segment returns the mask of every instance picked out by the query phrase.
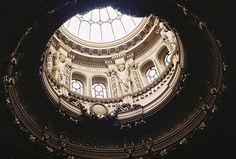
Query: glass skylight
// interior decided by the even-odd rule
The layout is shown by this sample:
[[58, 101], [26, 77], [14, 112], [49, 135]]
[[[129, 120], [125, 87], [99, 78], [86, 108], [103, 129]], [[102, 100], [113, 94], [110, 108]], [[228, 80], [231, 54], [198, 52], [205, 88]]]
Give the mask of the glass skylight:
[[139, 25], [143, 18], [139, 17], [134, 17], [120, 13], [119, 11], [109, 6], [109, 7], [91, 10], [91, 11], [83, 15], [78, 14], [73, 17], [64, 23], [63, 25], [69, 32], [77, 37], [86, 41], [101, 43], [104, 42], [109, 42], [122, 38], [127, 35], [131, 32]]

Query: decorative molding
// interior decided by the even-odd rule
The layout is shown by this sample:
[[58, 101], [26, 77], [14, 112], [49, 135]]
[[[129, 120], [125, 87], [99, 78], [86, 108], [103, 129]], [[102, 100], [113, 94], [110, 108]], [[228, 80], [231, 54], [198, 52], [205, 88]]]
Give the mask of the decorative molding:
[[[150, 142], [143, 142], [143, 145], [138, 145], [137, 143], [124, 141], [124, 145], [116, 147], [114, 145], [110, 148], [105, 147], [105, 148], [92, 147], [91, 145], [85, 145], [74, 143], [68, 140], [66, 140], [62, 137], [57, 135], [53, 135], [48, 129], [44, 129], [41, 125], [34, 121], [24, 108], [20, 100], [18, 95], [17, 90], [12, 84], [12, 68], [11, 64], [8, 71], [9, 75], [5, 76], [4, 80], [5, 88], [6, 88], [5, 92], [9, 98], [6, 98], [6, 102], [11, 105], [12, 112], [16, 117], [15, 122], [24, 133], [27, 133], [27, 137], [33, 142], [37, 139], [39, 139], [40, 144], [45, 146], [47, 151], [52, 154], [63, 153], [69, 157], [75, 155], [80, 155], [89, 158], [96, 156], [100, 158], [104, 158], [104, 156], [108, 158], [112, 158], [117, 157], [124, 158], [124, 156], [133, 157], [135, 153], [140, 153], [140, 155], [145, 155], [150, 152], [159, 152], [161, 156], [165, 156], [169, 151], [168, 147], [174, 146], [179, 140], [182, 144], [186, 142], [183, 137], [187, 135], [196, 131], [195, 128], [204, 129], [206, 125], [205, 120], [208, 114], [203, 111], [208, 107], [206, 106], [197, 108], [190, 117], [186, 119], [183, 123], [169, 133], [164, 135], [164, 137], [157, 137], [150, 140]], [[43, 78], [45, 71], [39, 76], [42, 76], [42, 84], [46, 87], [52, 87], [51, 92], [46, 92], [49, 90], [45, 90], [45, 93], [51, 101], [56, 100], [52, 103], [59, 107], [60, 107], [64, 99], [71, 100], [70, 96], [67, 98], [60, 94], [60, 90], [55, 88], [63, 86], [54, 81], [54, 79], [47, 75], [48, 78]], [[71, 102], [73, 106], [78, 105], [83, 110], [85, 110], [82, 104], [82, 99], [83, 97], [78, 96], [74, 96], [75, 100], [73, 97]], [[221, 80], [217, 80], [218, 83], [215, 84], [216, 92], [214, 89], [211, 91], [209, 96], [216, 96], [220, 93], [218, 88], [221, 84]], [[205, 103], [212, 103], [208, 106], [213, 106], [212, 111], [217, 108], [215, 105], [215, 98], [207, 98]], [[102, 102], [107, 104], [113, 100], [113, 104], [120, 102], [118, 99], [103, 99]], [[71, 113], [65, 106], [64, 109], [60, 111], [66, 116]], [[132, 128], [132, 125], [129, 123], [122, 124], [124, 128]], [[86, 99], [88, 103], [91, 102], [98, 102], [98, 99]], [[140, 95], [148, 95], [144, 93], [148, 93], [151, 90], [143, 90]], [[59, 94], [59, 100], [57, 99], [51, 99], [58, 96], [54, 96], [49, 93]], [[221, 78], [221, 74], [216, 72], [215, 77], [216, 79]], [[155, 86], [161, 82], [166, 79], [158, 79], [159, 81], [155, 82]], [[48, 86], [46, 82], [51, 82], [52, 85]], [[212, 67], [217, 70], [220, 66], [217, 65], [217, 67]], [[167, 74], [173, 70], [168, 70]], [[148, 88], [154, 88], [153, 85]], [[61, 103], [55, 103], [59, 101]], [[67, 111], [65, 115], [64, 111]], [[81, 103], [76, 101], [81, 101]], [[167, 75], [163, 76], [163, 78]]]
[[131, 71], [133, 75], [133, 78], [135, 82], [135, 84], [138, 90], [141, 90], [142, 89], [142, 85], [139, 75], [136, 70], [132, 69]]

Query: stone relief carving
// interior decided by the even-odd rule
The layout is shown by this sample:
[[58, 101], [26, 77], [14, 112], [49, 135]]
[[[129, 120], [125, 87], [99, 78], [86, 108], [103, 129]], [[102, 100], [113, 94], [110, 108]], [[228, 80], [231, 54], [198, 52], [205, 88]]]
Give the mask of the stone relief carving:
[[52, 74], [56, 80], [58, 80], [61, 84], [65, 84], [66, 78], [66, 72], [65, 68], [66, 66], [70, 61], [70, 59], [65, 55], [61, 53], [57, 52], [53, 55], [53, 61]]
[[53, 56], [51, 52], [49, 52], [47, 59], [47, 68], [51, 73], [53, 66]]
[[111, 79], [111, 83], [112, 91], [114, 97], [118, 97], [118, 93], [116, 81], [115, 75], [112, 75]]
[[65, 70], [65, 86], [66, 84], [69, 88], [70, 85], [71, 76], [70, 78], [71, 74], [71, 73], [74, 68], [68, 65], [66, 65]]
[[183, 138], [183, 139], [179, 141], [179, 143], [180, 145], [185, 144], [187, 143], [187, 139], [185, 138]]
[[163, 156], [167, 155], [168, 153], [167, 154], [167, 149], [164, 149], [160, 151], [160, 155]]
[[163, 39], [167, 45], [170, 52], [175, 52], [176, 50], [177, 44], [177, 40], [174, 33], [172, 31], [168, 30], [167, 29], [162, 22], [159, 24], [160, 30], [161, 28], [160, 34]]
[[138, 72], [137, 73], [138, 64], [134, 62], [133, 62], [129, 65], [131, 65], [131, 72], [133, 77], [132, 78], [134, 82], [134, 83], [136, 86], [138, 90], [142, 89], [142, 85]]
[[142, 85], [140, 80], [139, 77], [139, 76], [136, 70], [132, 70], [132, 74], [133, 74], [134, 81], [138, 90], [142, 89]]
[[112, 96], [114, 97], [118, 97], [118, 92], [117, 83], [115, 82], [117, 82], [116, 78], [115, 71], [114, 71], [110, 69], [109, 70], [108, 72], [105, 72], [109, 78], [111, 84]]
[[131, 93], [132, 93], [131, 86], [131, 82], [130, 73], [131, 65], [127, 63], [124, 63], [116, 65], [112, 71], [117, 77], [119, 84], [120, 84], [123, 95], [125, 95]]

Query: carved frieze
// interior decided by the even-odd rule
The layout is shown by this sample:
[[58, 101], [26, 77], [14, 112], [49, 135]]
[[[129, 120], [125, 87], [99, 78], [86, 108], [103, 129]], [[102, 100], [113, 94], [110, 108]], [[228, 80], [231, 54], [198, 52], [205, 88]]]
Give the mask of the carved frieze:
[[138, 90], [141, 90], [142, 89], [142, 85], [139, 75], [136, 70], [132, 70], [132, 73], [135, 84]]
[[118, 97], [118, 90], [116, 76], [114, 75], [112, 75], [110, 79], [112, 92], [113, 97]]

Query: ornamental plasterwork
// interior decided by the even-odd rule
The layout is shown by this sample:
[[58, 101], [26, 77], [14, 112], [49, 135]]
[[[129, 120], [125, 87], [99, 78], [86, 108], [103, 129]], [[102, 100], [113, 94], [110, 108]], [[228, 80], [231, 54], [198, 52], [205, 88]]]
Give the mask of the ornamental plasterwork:
[[113, 75], [111, 75], [110, 80], [112, 92], [112, 94], [114, 97], [118, 97], [118, 90], [116, 77], [113, 73]]
[[[130, 49], [138, 43], [138, 42], [143, 40], [149, 32], [150, 30], [153, 26], [154, 25], [153, 20], [155, 20], [155, 16], [151, 15], [147, 23], [143, 29], [134, 37], [128, 41], [127, 42], [123, 42], [117, 46], [113, 47], [114, 46], [105, 48], [105, 50], [111, 50], [103, 52], [97, 50], [102, 50], [100, 49], [94, 48], [82, 45], [77, 42], [72, 42], [74, 41], [69, 40], [63, 32], [63, 31], [59, 29], [60, 30], [56, 31], [55, 36], [65, 44], [77, 51], [89, 54], [104, 56], [103, 54], [104, 52], [106, 57], [106, 55], [110, 55], [112, 53], [119, 53], [120, 51], [124, 51]], [[156, 20], [158, 21], [157, 18]]]
[[[151, 58], [150, 56], [156, 56], [156, 52], [165, 42], [168, 46], [170, 51], [176, 51], [176, 49], [171, 49], [176, 47], [177, 39], [173, 39], [174, 33], [162, 27], [162, 22], [160, 22], [155, 18], [150, 22], [136, 36], [123, 45], [112, 47], [114, 48], [102, 49], [90, 48], [77, 45], [67, 38], [60, 30], [56, 32], [49, 44], [49, 53], [49, 58], [47, 62], [49, 73], [51, 72], [52, 77], [48, 76], [50, 84], [52, 82], [53, 89], [57, 89], [58, 94], [63, 94], [65, 98], [70, 98], [70, 96], [74, 96], [78, 101], [84, 104], [85, 109], [89, 110], [90, 106], [94, 104], [94, 102], [100, 102], [105, 103], [104, 106], [108, 109], [109, 113], [114, 109], [118, 108], [121, 103], [130, 105], [131, 108], [126, 111], [134, 110], [134, 105], [140, 104], [144, 107], [148, 105], [154, 105], [156, 101], [152, 101], [154, 96], [159, 96], [158, 94], [164, 90], [166, 86], [172, 80], [165, 78], [170, 74], [172, 69], [170, 67], [177, 65], [176, 61], [171, 61], [174, 65], [166, 67], [164, 71], [166, 73], [159, 76], [157, 80], [147, 85], [143, 83], [142, 79], [143, 77], [140, 71], [142, 63]], [[107, 81], [107, 87], [109, 98], [100, 99], [93, 97], [91, 97], [88, 89], [92, 84], [90, 80], [86, 80], [87, 94], [79, 94], [70, 90], [71, 72], [70, 67], [77, 69], [82, 68], [80, 73], [84, 74], [84, 72], [88, 67], [92, 67], [90, 71], [87, 72], [87, 78], [91, 78], [97, 75], [104, 77]], [[111, 53], [109, 56], [95, 56], [102, 53], [105, 50]], [[77, 52], [71, 48], [77, 48], [79, 47], [81, 52]], [[144, 54], [146, 55], [139, 58], [136, 57]], [[54, 80], [60, 83], [56, 85]], [[150, 98], [150, 101], [143, 98]], [[70, 101], [68, 101], [67, 105], [70, 105]], [[66, 45], [62, 42], [64, 39]], [[115, 51], [117, 54], [112, 55]], [[56, 35], [59, 33], [61, 34], [60, 36]], [[128, 47], [132, 45], [132, 49]], [[89, 54], [82, 54], [86, 52]], [[52, 64], [48, 63], [49, 60]], [[72, 108], [65, 106], [69, 109]], [[129, 49], [125, 51], [121, 50]], [[137, 64], [141, 62], [141, 65]], [[152, 47], [156, 44], [154, 48]]]
[[[125, 52], [127, 56], [130, 54], [134, 54], [135, 52], [135, 56], [134, 57], [136, 58], [142, 55], [152, 47], [153, 47], [155, 43], [156, 45], [157, 40], [161, 39], [160, 38], [160, 34], [159, 36], [155, 34], [149, 34], [151, 35], [148, 35], [152, 37], [148, 37], [148, 42], [143, 41], [141, 45], [136, 46], [133, 50], [123, 52], [124, 54]], [[84, 63], [78, 60], [76, 60], [76, 59], [80, 59], [79, 56], [84, 56], [82, 55], [83, 54], [79, 55], [78, 54], [71, 51], [71, 53], [68, 54], [71, 55], [72, 55], [72, 52], [73, 54], [73, 58], [74, 56], [73, 62], [79, 64], [86, 66], [95, 67], [103, 67], [106, 65], [101, 65], [93, 63], [93, 64]], [[112, 52], [108, 49], [106, 49], [106, 53], [107, 52]], [[53, 40], [58, 40], [57, 38], [53, 38]], [[105, 50], [101, 50], [99, 51], [104, 52]], [[75, 57], [76, 56], [78, 56], [78, 58], [75, 59]], [[58, 43], [60, 43], [59, 40]], [[120, 56], [120, 54], [117, 55]], [[115, 57], [113, 56], [112, 56], [113, 58]], [[112, 47], [111, 50], [113, 49]], [[117, 56], [116, 54], [115, 56]], [[85, 51], [85, 48], [84, 49]]]
[[142, 89], [142, 85], [139, 75], [136, 70], [133, 69], [132, 72], [133, 78], [135, 82], [135, 84], [138, 90], [141, 90]]

